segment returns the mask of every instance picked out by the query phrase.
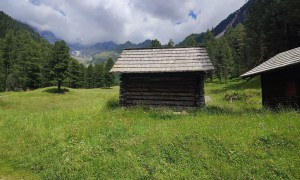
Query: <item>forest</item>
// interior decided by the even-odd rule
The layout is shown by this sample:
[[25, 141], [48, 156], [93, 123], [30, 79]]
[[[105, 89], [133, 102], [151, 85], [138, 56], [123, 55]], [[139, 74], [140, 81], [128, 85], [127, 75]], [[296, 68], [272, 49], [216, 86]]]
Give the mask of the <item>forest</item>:
[[72, 88], [90, 88], [111, 87], [115, 82], [115, 76], [109, 72], [113, 65], [113, 61], [111, 58], [104, 62], [86, 67], [70, 56], [69, 49], [64, 41], [58, 41], [53, 44], [51, 44], [41, 37], [27, 25], [18, 22], [2, 12], [0, 14], [0, 87], [0, 91], [14, 91], [30, 89], [34, 89], [56, 85], [57, 85], [60, 91], [61, 85]]
[[[69, 56], [69, 49], [64, 41], [57, 42], [53, 45], [42, 38], [27, 25], [18, 22], [2, 12], [0, 12], [0, 91], [10, 91], [32, 89], [56, 85], [60, 88], [60, 86], [64, 86], [74, 88], [90, 88], [109, 87], [116, 84], [115, 75], [108, 72], [114, 63], [111, 58], [102, 63], [90, 65], [86, 67], [77, 61]], [[221, 82], [226, 82], [230, 78], [238, 77], [248, 70], [260, 64], [278, 53], [300, 46], [300, 2], [291, 0], [285, 1], [274, 1], [256, 0], [251, 3], [245, 17], [245, 22], [229, 28], [223, 36], [216, 38], [213, 29], [201, 34], [201, 38], [194, 36], [189, 36], [183, 44], [175, 45], [171, 39], [166, 47], [191, 46], [205, 46], [214, 65], [215, 71], [208, 76], [210, 80], [215, 79]], [[161, 43], [155, 39], [152, 42], [150, 47], [162, 47]]]
[[204, 45], [207, 49], [215, 68], [214, 76], [221, 82], [226, 82], [229, 78], [238, 77], [242, 74], [260, 64], [279, 53], [295, 48], [300, 46], [300, 1], [295, 1], [291, 0], [285, 1], [280, 0], [276, 1], [256, 0], [251, 3], [249, 9], [246, 14], [245, 22], [229, 28], [222, 37], [216, 38], [214, 35], [213, 30], [209, 30], [199, 36], [189, 36], [183, 44], [187, 46]]

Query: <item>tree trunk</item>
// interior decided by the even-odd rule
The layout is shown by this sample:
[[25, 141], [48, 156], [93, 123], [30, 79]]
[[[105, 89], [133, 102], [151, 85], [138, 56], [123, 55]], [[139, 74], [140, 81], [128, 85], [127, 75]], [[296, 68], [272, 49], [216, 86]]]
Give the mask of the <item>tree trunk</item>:
[[58, 93], [62, 92], [61, 91], [61, 81], [58, 81]]
[[7, 65], [5, 68], [4, 82], [4, 87], [5, 91], [9, 91], [8, 87], [7, 86], [8, 82], [7, 84], [8, 74], [9, 71]]

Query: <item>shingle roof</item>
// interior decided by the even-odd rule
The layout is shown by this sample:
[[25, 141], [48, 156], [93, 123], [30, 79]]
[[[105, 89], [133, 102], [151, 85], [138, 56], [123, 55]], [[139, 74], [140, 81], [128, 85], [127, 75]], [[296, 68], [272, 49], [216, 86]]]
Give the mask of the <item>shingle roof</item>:
[[300, 63], [300, 47], [293, 49], [279, 54], [270, 59], [258, 66], [244, 74], [241, 76], [244, 77], [251, 76], [263, 73], [264, 72], [269, 71], [275, 69], [281, 68], [287, 66], [289, 66], [295, 64]]
[[149, 49], [125, 49], [122, 53], [110, 72], [130, 73], [141, 73], [164, 72], [176, 72], [199, 71], [204, 71], [213, 70], [214, 68], [208, 56], [206, 49], [203, 47], [193, 47], [189, 48], [171, 48]]

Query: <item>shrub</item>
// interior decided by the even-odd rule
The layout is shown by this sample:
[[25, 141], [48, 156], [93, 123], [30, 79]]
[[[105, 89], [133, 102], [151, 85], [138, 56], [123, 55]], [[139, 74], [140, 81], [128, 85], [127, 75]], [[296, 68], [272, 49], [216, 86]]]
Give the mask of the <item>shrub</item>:
[[231, 102], [233, 101], [244, 100], [247, 98], [246, 93], [241, 91], [226, 91], [224, 99]]
[[120, 107], [119, 101], [117, 97], [116, 97], [109, 99], [106, 104], [106, 107], [110, 109], [115, 109], [119, 107]]

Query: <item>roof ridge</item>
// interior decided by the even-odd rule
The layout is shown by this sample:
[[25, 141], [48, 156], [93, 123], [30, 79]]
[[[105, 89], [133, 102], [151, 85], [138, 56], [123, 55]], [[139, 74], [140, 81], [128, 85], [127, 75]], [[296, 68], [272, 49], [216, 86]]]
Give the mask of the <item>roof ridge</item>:
[[157, 48], [159, 47], [154, 47], [150, 48], [152, 47], [146, 48], [125, 48], [122, 50], [141, 50], [150, 49], [148, 50], [153, 49], [172, 49], [187, 48], [205, 48], [205, 46], [203, 45], [199, 45], [201, 46], [194, 46], [190, 47], [186, 46], [172, 47], [163, 47]]
[[197, 46], [198, 47], [189, 47], [181, 48], [183, 47], [167, 48], [145, 48], [124, 50], [118, 59], [111, 71], [111, 72], [132, 73], [141, 73], [148, 72], [146, 73], [155, 72], [175, 72], [198, 71], [202, 71], [213, 70], [214, 68], [209, 58], [206, 48]]

